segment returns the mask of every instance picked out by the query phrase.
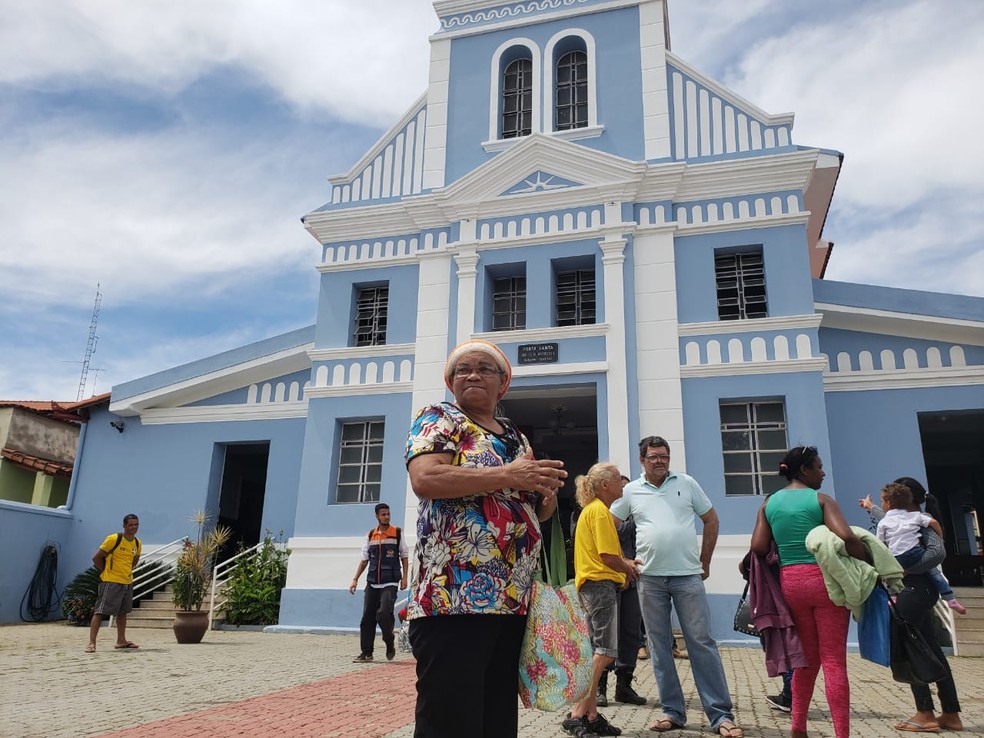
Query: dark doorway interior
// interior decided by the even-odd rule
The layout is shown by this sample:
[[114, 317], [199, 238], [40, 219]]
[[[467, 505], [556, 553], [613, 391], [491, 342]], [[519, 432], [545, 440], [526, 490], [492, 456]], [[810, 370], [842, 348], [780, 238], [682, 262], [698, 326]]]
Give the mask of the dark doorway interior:
[[947, 557], [943, 565], [943, 572], [954, 586], [984, 586], [984, 550], [981, 538], [981, 525], [984, 521], [984, 410], [961, 411], [919, 412], [918, 417], [929, 491], [938, 499], [941, 510], [941, 522], [946, 538]]
[[220, 494], [218, 523], [229, 527], [232, 531], [232, 536], [220, 556], [223, 560], [234, 554], [241, 544], [248, 549], [260, 542], [269, 450], [269, 443], [226, 445]]
[[[569, 475], [565, 486], [558, 494], [558, 511], [566, 542], [570, 550], [570, 524], [574, 508], [574, 479], [588, 470], [598, 459], [598, 432], [597, 387], [593, 384], [545, 387], [512, 388], [501, 405], [502, 414], [511, 419], [528, 438], [537, 457], [562, 460]], [[549, 545], [550, 525], [546, 523], [543, 527], [545, 547]], [[569, 575], [573, 577], [573, 559], [569, 549], [568, 565]]]

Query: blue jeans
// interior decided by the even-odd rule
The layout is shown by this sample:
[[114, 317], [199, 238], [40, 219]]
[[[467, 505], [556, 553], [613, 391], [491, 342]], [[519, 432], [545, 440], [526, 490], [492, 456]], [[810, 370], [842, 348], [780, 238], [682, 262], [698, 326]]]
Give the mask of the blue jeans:
[[[954, 599], [955, 596], [951, 586], [938, 567], [926, 573], [943, 599], [946, 600]], [[916, 546], [895, 557], [901, 566], [906, 569], [918, 563], [922, 558], [926, 549], [921, 546]]]
[[700, 575], [676, 576], [643, 576], [637, 581], [649, 646], [650, 656], [664, 714], [675, 723], [682, 725], [686, 723], [685, 701], [672, 653], [671, 606], [675, 609], [689, 654], [691, 667], [698, 693], [712, 729], [716, 730], [723, 721], [734, 721], [733, 706], [717, 644], [710, 636], [710, 614], [705, 589]]

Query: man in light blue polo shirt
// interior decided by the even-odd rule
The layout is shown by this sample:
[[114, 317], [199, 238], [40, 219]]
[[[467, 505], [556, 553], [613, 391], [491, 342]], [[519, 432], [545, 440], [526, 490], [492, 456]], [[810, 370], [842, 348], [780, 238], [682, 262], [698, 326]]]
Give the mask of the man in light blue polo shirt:
[[[696, 687], [712, 729], [725, 738], [738, 738], [743, 734], [734, 722], [733, 705], [717, 645], [710, 635], [710, 614], [703, 581], [709, 575], [711, 558], [717, 541], [719, 525], [718, 516], [700, 485], [691, 476], [670, 471], [670, 448], [666, 440], [658, 436], [650, 436], [640, 441], [640, 458], [643, 468], [643, 476], [625, 486], [622, 498], [612, 504], [610, 512], [622, 521], [631, 515], [636, 522], [637, 558], [643, 561], [638, 587], [654, 673], [664, 716], [648, 727], [660, 733], [686, 725], [685, 701], [672, 653], [670, 611], [675, 608], [690, 657]], [[702, 545], [698, 547], [695, 521], [699, 517], [703, 523]]]

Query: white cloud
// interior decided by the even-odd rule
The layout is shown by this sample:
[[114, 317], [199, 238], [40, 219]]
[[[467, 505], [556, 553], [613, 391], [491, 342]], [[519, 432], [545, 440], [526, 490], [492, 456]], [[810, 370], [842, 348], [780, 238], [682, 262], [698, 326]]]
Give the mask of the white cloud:
[[[0, 249], [0, 283], [29, 300], [56, 300], [81, 292], [87, 301], [90, 287], [98, 281], [111, 285], [121, 301], [152, 298], [192, 282], [221, 284], [226, 278], [259, 269], [290, 269], [315, 262], [318, 244], [299, 225], [303, 202], [313, 202], [312, 194], [286, 179], [270, 186], [265, 174], [281, 168], [283, 152], [223, 148], [218, 142], [187, 130], [112, 136], [91, 131], [65, 129], [36, 134], [28, 146], [0, 144], [6, 185], [0, 187], [0, 218], [8, 248]], [[57, 280], [39, 278], [58, 274]]]
[[437, 30], [437, 19], [428, 0], [284, 0], [274, 3], [261, 0], [211, 0], [199, 3], [164, 0], [67, 0], [63, 2], [7, 3], [0, 29], [0, 82], [73, 85], [78, 79], [99, 79], [104, 84], [127, 84], [175, 92], [216, 66], [241, 67], [299, 109], [319, 109], [346, 120], [384, 125], [393, 121], [427, 87], [428, 36]]
[[796, 27], [783, 35], [771, 37], [749, 48], [726, 83], [769, 111], [796, 111], [795, 142], [843, 150], [846, 159], [836, 198], [870, 208], [903, 208], [916, 205], [941, 188], [967, 188], [981, 192], [980, 168], [984, 162], [984, 141], [976, 129], [980, 106], [975, 70], [984, 69], [984, 46], [978, 42], [984, 30], [984, 4], [956, 3], [941, 13], [939, 3], [919, 2], [884, 6], [869, 12], [864, 4], [851, 14], [833, 17], [826, 23]]

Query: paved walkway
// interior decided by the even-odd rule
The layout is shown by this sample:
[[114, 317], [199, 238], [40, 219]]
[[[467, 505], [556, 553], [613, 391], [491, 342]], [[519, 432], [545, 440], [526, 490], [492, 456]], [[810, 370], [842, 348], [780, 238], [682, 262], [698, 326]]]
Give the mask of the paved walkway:
[[[131, 629], [127, 634], [142, 646], [138, 651], [114, 651], [115, 632], [102, 631], [97, 654], [83, 654], [87, 630], [57, 623], [0, 627], [0, 735], [4, 738], [81, 738], [89, 735], [122, 738], [226, 738], [232, 736], [303, 738], [412, 738], [414, 666], [409, 656], [399, 653], [396, 661], [361, 665], [350, 663], [358, 648], [356, 636], [284, 635], [213, 630], [200, 645], [177, 645], [170, 630]], [[853, 692], [852, 733], [863, 738], [898, 737], [891, 724], [913, 712], [909, 688], [891, 681], [889, 671], [848, 655]], [[776, 738], [788, 735], [789, 716], [768, 707], [761, 696], [778, 691], [779, 680], [765, 678], [761, 652], [747, 647], [721, 650], [740, 721], [749, 737]], [[984, 736], [984, 658], [952, 658], [951, 663], [961, 697], [966, 736]], [[653, 735], [644, 726], [659, 716], [658, 708], [619, 705], [602, 711], [628, 738]], [[712, 736], [694, 690], [688, 662], [678, 662], [688, 704], [688, 729], [669, 733], [670, 738]], [[520, 710], [520, 735], [526, 738], [561, 738], [561, 714]], [[810, 738], [832, 737], [820, 680], [810, 719]], [[649, 662], [640, 662], [635, 687], [647, 697], [656, 695]]]

